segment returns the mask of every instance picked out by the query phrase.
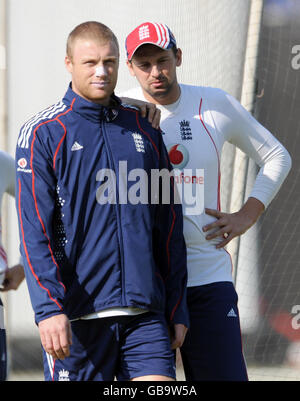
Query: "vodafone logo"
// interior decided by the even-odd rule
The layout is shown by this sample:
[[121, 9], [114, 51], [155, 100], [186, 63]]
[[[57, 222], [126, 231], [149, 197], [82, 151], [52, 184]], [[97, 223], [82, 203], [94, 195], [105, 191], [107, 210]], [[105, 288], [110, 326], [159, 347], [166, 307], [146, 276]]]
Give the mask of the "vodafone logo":
[[20, 158], [22, 159], [19, 159], [17, 163], [18, 165], [17, 171], [19, 172], [26, 173], [32, 173], [32, 170], [30, 169], [26, 169], [27, 164], [27, 160], [24, 158]]
[[18, 160], [18, 166], [22, 168], [23, 169], [27, 166], [27, 162], [25, 158], [22, 158]]
[[167, 148], [170, 160], [174, 168], [181, 169], [183, 169], [187, 164], [189, 160], [189, 153], [185, 146], [181, 144], [172, 144], [167, 146]]

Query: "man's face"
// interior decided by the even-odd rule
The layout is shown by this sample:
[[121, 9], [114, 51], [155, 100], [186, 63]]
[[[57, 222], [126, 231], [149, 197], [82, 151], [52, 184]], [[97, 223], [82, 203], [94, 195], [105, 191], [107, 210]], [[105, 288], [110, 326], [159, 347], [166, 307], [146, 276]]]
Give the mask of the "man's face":
[[177, 99], [173, 99], [175, 93], [178, 87], [176, 73], [176, 67], [181, 65], [182, 54], [179, 48], [176, 55], [176, 57], [172, 49], [164, 50], [154, 45], [147, 44], [140, 47], [135, 53], [131, 62], [127, 62], [130, 73], [137, 78], [147, 98], [163, 104], [171, 103]]
[[110, 97], [114, 90], [117, 82], [119, 59], [119, 52], [117, 46], [114, 42], [102, 42], [91, 39], [78, 39], [74, 41], [72, 48], [72, 55], [65, 58], [66, 67], [72, 76], [72, 88], [75, 93], [88, 100], [97, 103], [105, 105], [109, 104]]

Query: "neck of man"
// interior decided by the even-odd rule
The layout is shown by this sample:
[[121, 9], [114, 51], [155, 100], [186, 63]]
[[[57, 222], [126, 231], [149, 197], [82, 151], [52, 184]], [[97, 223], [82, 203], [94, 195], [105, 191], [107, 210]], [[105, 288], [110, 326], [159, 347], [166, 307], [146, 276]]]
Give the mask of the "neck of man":
[[154, 95], [147, 92], [143, 89], [142, 89], [145, 99], [150, 102], [155, 104], [164, 105], [169, 105], [174, 103], [179, 99], [181, 92], [180, 86], [179, 85], [177, 81], [171, 86], [169, 91], [160, 94], [160, 93]]

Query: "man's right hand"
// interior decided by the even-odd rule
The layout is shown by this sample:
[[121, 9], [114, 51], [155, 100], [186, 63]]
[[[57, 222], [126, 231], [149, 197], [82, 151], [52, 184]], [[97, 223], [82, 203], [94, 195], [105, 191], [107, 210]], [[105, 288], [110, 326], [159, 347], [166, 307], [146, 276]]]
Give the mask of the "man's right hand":
[[69, 320], [65, 314], [59, 314], [46, 319], [42, 321], [38, 324], [42, 345], [45, 351], [55, 359], [63, 359], [70, 355], [70, 346], [72, 343], [72, 337], [71, 326]]

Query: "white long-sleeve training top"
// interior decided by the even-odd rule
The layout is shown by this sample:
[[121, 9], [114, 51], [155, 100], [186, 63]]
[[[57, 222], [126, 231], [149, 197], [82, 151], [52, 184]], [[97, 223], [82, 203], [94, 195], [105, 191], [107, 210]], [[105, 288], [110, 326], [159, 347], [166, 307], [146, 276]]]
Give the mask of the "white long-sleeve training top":
[[[0, 210], [2, 210], [2, 202], [3, 194], [7, 193], [15, 197], [15, 170], [14, 159], [8, 154], [0, 150]], [[7, 268], [7, 258], [6, 253], [3, 247], [2, 238], [2, 234], [1, 213], [0, 216], [0, 286], [2, 284], [5, 269]]]
[[[291, 167], [291, 159], [289, 153], [279, 141], [265, 128], [232, 96], [220, 89], [208, 87], [202, 87], [180, 84], [181, 94], [177, 102], [166, 106], [158, 105], [161, 111], [161, 128], [164, 133], [164, 141], [168, 149], [171, 162], [176, 170], [176, 181], [181, 190], [185, 191], [190, 183], [193, 187], [193, 194], [199, 194], [194, 198], [182, 196], [184, 216], [184, 234], [187, 246], [188, 268], [188, 287], [197, 286], [219, 281], [232, 281], [232, 269], [231, 258], [225, 249], [216, 249], [215, 245], [220, 239], [206, 241], [202, 228], [216, 219], [204, 213], [204, 208], [220, 209], [220, 162], [223, 145], [227, 141], [239, 148], [257, 163], [259, 170], [250, 195], [259, 200], [267, 207], [278, 192]], [[142, 89], [138, 87], [123, 93], [121, 96], [144, 100]], [[195, 208], [190, 207], [195, 198]]]

